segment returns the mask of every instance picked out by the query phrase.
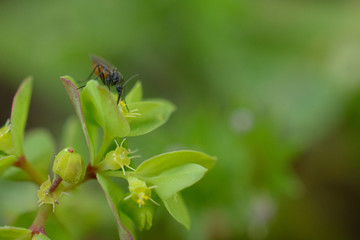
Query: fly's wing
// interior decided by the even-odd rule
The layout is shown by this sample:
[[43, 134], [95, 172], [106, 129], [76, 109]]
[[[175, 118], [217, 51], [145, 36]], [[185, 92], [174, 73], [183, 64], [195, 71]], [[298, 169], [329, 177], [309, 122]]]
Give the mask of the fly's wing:
[[98, 56], [94, 55], [89, 55], [91, 59], [94, 62], [92, 63], [96, 63], [100, 65], [109, 72], [111, 72], [113, 70], [117, 68], [112, 64], [106, 60]]

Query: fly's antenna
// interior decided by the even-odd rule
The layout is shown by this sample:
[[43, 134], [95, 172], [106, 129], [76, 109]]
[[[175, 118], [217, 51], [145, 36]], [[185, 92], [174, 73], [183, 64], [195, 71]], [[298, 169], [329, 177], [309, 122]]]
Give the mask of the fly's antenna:
[[138, 74], [136, 74], [132, 76], [128, 79], [126, 81], [123, 86], [124, 86], [131, 80], [140, 75]]

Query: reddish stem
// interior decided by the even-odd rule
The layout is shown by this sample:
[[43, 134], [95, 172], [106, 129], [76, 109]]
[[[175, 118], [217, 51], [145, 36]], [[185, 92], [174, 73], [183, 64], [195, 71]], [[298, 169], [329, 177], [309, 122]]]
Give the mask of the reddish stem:
[[32, 235], [38, 234], [41, 233], [45, 235], [46, 235], [46, 233], [44, 227], [50, 211], [51, 209], [51, 205], [47, 204], [44, 204], [44, 205], [40, 207], [35, 219], [29, 229], [32, 231]]
[[19, 157], [18, 158], [17, 160], [13, 165], [21, 169], [27, 173], [32, 180], [34, 182], [39, 185], [41, 185], [46, 179], [42, 174], [37, 171], [26, 159], [24, 155], [23, 155]]
[[97, 169], [98, 168], [94, 167], [89, 163], [87, 167], [85, 178], [86, 179], [96, 179], [96, 175]]

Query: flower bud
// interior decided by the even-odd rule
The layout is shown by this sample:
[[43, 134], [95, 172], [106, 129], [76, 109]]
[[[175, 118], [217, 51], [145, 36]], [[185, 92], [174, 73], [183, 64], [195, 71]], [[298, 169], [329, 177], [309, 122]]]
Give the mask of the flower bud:
[[2, 128], [0, 128], [0, 151], [2, 151], [9, 154], [12, 154], [13, 150], [13, 144], [12, 140], [11, 133], [10, 121], [8, 120]]
[[86, 168], [85, 163], [81, 155], [75, 152], [74, 148], [69, 147], [64, 149], [58, 153], [58, 154], [55, 158], [53, 166], [53, 172], [58, 175], [65, 181], [71, 184], [75, 184], [81, 181], [83, 178], [85, 174]]

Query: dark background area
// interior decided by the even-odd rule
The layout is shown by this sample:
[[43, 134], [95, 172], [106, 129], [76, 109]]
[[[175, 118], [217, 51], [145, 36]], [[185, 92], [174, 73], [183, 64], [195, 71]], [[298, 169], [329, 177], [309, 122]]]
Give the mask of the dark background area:
[[[85, 79], [91, 71], [90, 53], [100, 55], [115, 64], [126, 78], [138, 73], [143, 85], [145, 98], [166, 98], [178, 107], [167, 124], [147, 135], [130, 139], [129, 144], [139, 149], [142, 156], [138, 163], [150, 156], [176, 149], [191, 149], [203, 151], [218, 158], [217, 164], [202, 181], [183, 193], [191, 214], [192, 228], [188, 232], [162, 208], [157, 212], [152, 230], [139, 233], [140, 239], [359, 239], [360, 161], [360, 5], [358, 1], [254, 1], [248, 0], [202, 1], [134, 1], [96, 0], [32, 1], [0, 1], [0, 120], [2, 124], [9, 118], [12, 98], [21, 81], [30, 74], [35, 78], [27, 129], [46, 128], [52, 133], [60, 148], [61, 131], [65, 120], [75, 112], [58, 76], [69, 75], [80, 81]], [[116, 226], [105, 200], [95, 183], [89, 183], [64, 200], [58, 214], [82, 223], [78, 226], [65, 223], [64, 231], [69, 231], [75, 239], [117, 239]], [[35, 210], [36, 188], [30, 184], [1, 182], [0, 221], [2, 225], [12, 224], [20, 214]]]

